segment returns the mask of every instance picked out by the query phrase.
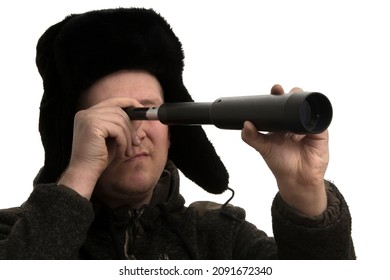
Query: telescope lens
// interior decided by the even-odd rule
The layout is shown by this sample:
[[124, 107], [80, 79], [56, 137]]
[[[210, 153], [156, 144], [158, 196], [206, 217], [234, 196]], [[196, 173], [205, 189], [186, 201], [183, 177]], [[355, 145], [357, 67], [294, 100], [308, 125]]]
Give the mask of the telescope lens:
[[317, 104], [313, 104], [314, 102], [309, 103], [307, 100], [304, 100], [301, 105], [300, 110], [300, 117], [303, 125], [309, 130], [314, 130], [317, 125], [319, 117], [318, 107]]
[[308, 95], [301, 103], [299, 111], [300, 120], [301, 124], [308, 132], [313, 133], [319, 133], [325, 130], [329, 125], [332, 119], [332, 107], [329, 101], [323, 94], [314, 92]]

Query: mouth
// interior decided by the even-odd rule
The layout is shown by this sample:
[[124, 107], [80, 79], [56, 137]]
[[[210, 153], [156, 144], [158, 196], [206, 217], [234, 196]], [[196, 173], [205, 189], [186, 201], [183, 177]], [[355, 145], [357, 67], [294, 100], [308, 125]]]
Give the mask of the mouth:
[[149, 156], [149, 154], [145, 152], [140, 152], [142, 153], [137, 153], [127, 159], [126, 161], [134, 161], [141, 160]]

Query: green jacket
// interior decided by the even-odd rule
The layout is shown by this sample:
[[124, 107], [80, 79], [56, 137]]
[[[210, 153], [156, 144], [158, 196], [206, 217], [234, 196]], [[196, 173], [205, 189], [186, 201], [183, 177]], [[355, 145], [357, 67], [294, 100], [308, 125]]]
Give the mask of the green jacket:
[[71, 189], [53, 184], [36, 185], [29, 198], [21, 207], [0, 210], [0, 259], [182, 259], [356, 259], [351, 234], [351, 219], [346, 202], [335, 186], [327, 181], [328, 208], [323, 215], [313, 218], [303, 217], [291, 209], [276, 195], [272, 207], [272, 213], [274, 237], [270, 237], [245, 220], [245, 210], [229, 205], [220, 205], [210, 202], [196, 202], [186, 208], [184, 199], [179, 193], [179, 176], [177, 170], [172, 164], [168, 164], [167, 169], [156, 187], [151, 204], [136, 211], [127, 207], [111, 209], [96, 202], [92, 203], [79, 195]]

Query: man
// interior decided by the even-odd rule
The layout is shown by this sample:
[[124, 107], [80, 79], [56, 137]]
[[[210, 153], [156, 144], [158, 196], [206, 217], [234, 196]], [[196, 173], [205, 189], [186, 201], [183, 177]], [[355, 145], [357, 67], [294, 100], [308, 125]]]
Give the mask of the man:
[[[228, 173], [201, 127], [168, 127], [156, 121], [135, 121], [130, 119], [123, 109], [127, 107], [158, 106], [165, 102], [193, 102], [182, 81], [184, 55], [179, 41], [166, 21], [152, 10], [138, 9], [112, 9], [70, 16], [49, 28], [39, 40], [37, 48], [37, 67], [43, 79], [44, 91], [40, 110], [40, 131], [45, 152], [45, 163], [34, 181], [34, 189], [27, 201], [20, 207], [2, 210], [0, 214], [0, 257], [12, 259], [354, 259], [355, 255], [352, 241], [350, 216], [346, 202], [335, 186], [323, 179], [328, 163], [328, 135], [326, 131], [315, 135], [296, 135], [289, 133], [260, 134], [250, 122], [245, 122], [241, 138], [262, 155], [275, 176], [279, 190], [272, 207], [274, 239], [245, 220], [245, 210], [231, 206], [197, 202], [186, 208], [179, 192], [178, 168], [186, 176], [207, 191], [213, 193], [223, 193], [228, 187]], [[271, 89], [271, 94], [283, 94], [283, 89], [276, 85]]]

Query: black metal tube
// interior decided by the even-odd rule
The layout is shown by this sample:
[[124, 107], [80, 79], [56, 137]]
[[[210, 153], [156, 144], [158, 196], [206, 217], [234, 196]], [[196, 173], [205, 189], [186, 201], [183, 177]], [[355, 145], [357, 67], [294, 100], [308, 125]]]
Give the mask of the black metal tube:
[[182, 102], [180, 103], [165, 103], [160, 106], [158, 110], [158, 119], [163, 123], [169, 125], [193, 125], [212, 124], [210, 116], [211, 102]]
[[319, 133], [325, 130], [330, 124], [333, 113], [331, 104], [324, 94], [316, 92], [303, 92], [305, 93], [286, 94], [278, 96], [272, 95], [263, 95], [239, 97], [233, 97], [221, 98], [217, 100], [212, 104], [211, 115], [212, 123], [216, 126], [223, 129], [242, 129], [244, 122], [248, 120], [252, 122], [259, 131], [289, 131], [302, 134], [311, 133]]
[[302, 92], [304, 93], [286, 94], [278, 96], [272, 95], [263, 95], [219, 98], [212, 103], [199, 103], [193, 102], [171, 103], [166, 103], [156, 108], [125, 108], [131, 119], [138, 120], [158, 120], [163, 123], [169, 125], [193, 125], [214, 124], [216, 127], [224, 129], [242, 129], [245, 121], [251, 121], [259, 131], [288, 131], [301, 134], [315, 133], [319, 133], [325, 130], [330, 125], [333, 114], [331, 103], [325, 95], [317, 92]]

